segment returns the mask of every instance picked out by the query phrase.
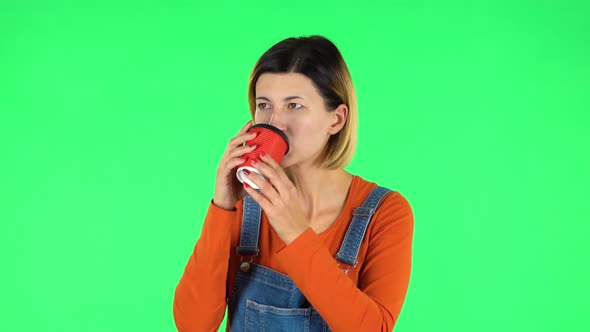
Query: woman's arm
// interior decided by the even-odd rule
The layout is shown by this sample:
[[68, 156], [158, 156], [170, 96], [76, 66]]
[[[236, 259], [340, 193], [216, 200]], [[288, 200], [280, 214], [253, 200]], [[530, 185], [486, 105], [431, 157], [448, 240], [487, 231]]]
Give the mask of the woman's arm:
[[412, 210], [407, 200], [398, 191], [386, 196], [371, 221], [373, 225], [371, 234], [367, 233], [369, 244], [364, 262], [359, 277], [358, 287], [344, 273], [316, 233], [310, 228], [288, 245], [276, 253], [282, 266], [305, 296], [334, 332], [347, 331], [392, 331], [405, 299], [409, 283], [414, 222]]
[[231, 231], [240, 213], [241, 205], [241, 199], [236, 205], [236, 209], [231, 211], [220, 208], [211, 201], [200, 236], [189, 259], [175, 292], [173, 304], [173, 313], [176, 326], [179, 332], [190, 332], [217, 331], [224, 317], [226, 306], [226, 283], [231, 242]]

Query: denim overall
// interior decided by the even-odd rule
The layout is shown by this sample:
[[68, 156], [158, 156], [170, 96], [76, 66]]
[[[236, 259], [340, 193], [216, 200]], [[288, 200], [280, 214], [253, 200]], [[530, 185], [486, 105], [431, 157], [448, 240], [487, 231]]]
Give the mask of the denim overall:
[[[324, 320], [307, 300], [289, 276], [266, 267], [252, 262], [252, 257], [259, 254], [258, 243], [259, 229], [261, 217], [261, 209], [257, 202], [250, 196], [246, 195], [243, 201], [243, 215], [240, 242], [236, 253], [241, 256], [241, 265], [237, 270], [231, 299], [228, 305], [228, 322], [231, 332], [286, 331], [331, 331]], [[381, 200], [391, 190], [377, 185], [367, 197], [362, 206], [354, 210], [352, 220], [346, 233], [340, 249], [335, 258], [340, 263], [348, 265], [344, 271], [346, 275], [349, 269], [356, 267], [359, 249], [372, 216]], [[250, 256], [249, 261], [244, 261], [243, 256]]]

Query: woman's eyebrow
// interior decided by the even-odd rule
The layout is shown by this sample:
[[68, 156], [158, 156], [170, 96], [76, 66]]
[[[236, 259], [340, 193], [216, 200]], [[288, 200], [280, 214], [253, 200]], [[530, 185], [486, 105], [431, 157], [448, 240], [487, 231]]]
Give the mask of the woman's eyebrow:
[[[295, 99], [304, 99], [303, 97], [297, 96], [291, 96], [284, 98], [284, 101], [289, 101]], [[262, 96], [261, 97], [257, 97], [256, 99], [260, 99], [268, 101], [270, 101], [270, 99], [266, 97]]]

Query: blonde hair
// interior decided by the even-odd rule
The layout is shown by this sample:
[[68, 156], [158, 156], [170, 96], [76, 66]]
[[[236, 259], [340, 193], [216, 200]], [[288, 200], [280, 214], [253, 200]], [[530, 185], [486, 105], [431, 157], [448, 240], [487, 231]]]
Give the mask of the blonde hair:
[[256, 113], [255, 88], [258, 78], [264, 73], [300, 73], [311, 79], [315, 87], [324, 100], [325, 108], [330, 112], [335, 111], [339, 105], [344, 104], [349, 109], [344, 127], [337, 133], [330, 137], [322, 153], [320, 167], [330, 169], [343, 168], [349, 164], [353, 157], [356, 148], [358, 119], [356, 95], [349, 70], [340, 52], [332, 42], [323, 36], [315, 35], [307, 37], [292, 37], [283, 40], [274, 45], [264, 53], [256, 63], [251, 73], [248, 85], [248, 99], [250, 112], [253, 120]]

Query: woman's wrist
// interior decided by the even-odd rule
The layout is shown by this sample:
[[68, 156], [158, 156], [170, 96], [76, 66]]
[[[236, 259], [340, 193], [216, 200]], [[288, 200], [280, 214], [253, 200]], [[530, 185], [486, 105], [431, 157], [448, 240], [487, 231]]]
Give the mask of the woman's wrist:
[[236, 209], [234, 205], [232, 203], [231, 205], [227, 203], [219, 203], [212, 199], [211, 201], [213, 205], [214, 205], [219, 208], [230, 211], [236, 211]]

